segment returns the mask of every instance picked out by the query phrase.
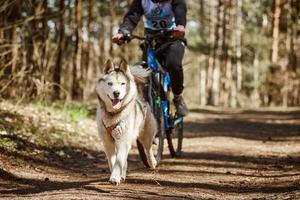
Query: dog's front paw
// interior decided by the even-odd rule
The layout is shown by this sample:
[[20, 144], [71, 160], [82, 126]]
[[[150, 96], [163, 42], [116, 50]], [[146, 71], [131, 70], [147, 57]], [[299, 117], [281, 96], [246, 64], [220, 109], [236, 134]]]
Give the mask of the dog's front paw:
[[148, 163], [151, 169], [155, 169], [157, 165], [157, 161], [154, 156], [149, 155]]
[[124, 130], [126, 129], [126, 125], [122, 122], [112, 130], [112, 136], [116, 139], [120, 139], [122, 135], [123, 130]]
[[121, 179], [123, 181], [127, 180], [126, 179], [126, 172], [122, 172]]
[[110, 183], [115, 185], [119, 185], [121, 182], [121, 177], [113, 176], [111, 176], [109, 180]]
[[156, 159], [152, 159], [152, 161], [150, 163], [150, 167], [151, 169], [155, 169], [157, 165], [157, 163]]

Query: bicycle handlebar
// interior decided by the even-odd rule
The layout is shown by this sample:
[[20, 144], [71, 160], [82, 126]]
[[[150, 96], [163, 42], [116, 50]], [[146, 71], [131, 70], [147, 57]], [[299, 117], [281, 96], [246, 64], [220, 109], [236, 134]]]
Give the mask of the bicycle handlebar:
[[173, 30], [161, 30], [161, 31], [157, 33], [152, 35], [140, 36], [128, 33], [123, 36], [122, 40], [129, 42], [134, 39], [149, 41], [150, 41], [161, 38], [169, 38], [171, 37], [173, 32], [177, 32], [176, 31], [172, 29]]

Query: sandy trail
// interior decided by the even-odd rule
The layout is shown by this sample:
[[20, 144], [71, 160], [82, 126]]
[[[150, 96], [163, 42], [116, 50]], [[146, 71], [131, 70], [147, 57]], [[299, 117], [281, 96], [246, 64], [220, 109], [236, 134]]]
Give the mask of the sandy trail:
[[61, 159], [54, 157], [50, 154], [47, 162], [34, 158], [27, 158], [29, 165], [21, 168], [12, 166], [9, 170], [0, 170], [0, 199], [91, 199], [208, 199], [300, 199], [300, 111], [287, 112], [271, 111], [231, 110], [225, 111], [203, 110], [196, 110], [187, 117], [185, 127], [184, 152], [182, 158], [174, 159], [169, 157], [167, 147], [164, 152], [164, 159], [155, 171], [147, 170], [140, 161], [135, 149], [131, 152], [129, 160], [129, 170], [126, 182], [118, 186], [111, 185], [107, 182], [109, 175], [104, 154], [98, 151], [74, 147], [66, 149], [67, 158]]

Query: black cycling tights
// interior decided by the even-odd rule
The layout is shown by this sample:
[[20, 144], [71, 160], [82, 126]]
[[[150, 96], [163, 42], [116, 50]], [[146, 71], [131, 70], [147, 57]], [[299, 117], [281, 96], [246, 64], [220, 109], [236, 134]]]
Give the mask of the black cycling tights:
[[185, 46], [183, 42], [180, 40], [176, 40], [163, 51], [162, 55], [158, 55], [159, 60], [163, 63], [166, 69], [169, 73], [170, 74], [172, 90], [174, 95], [180, 95], [184, 89], [183, 84], [184, 79], [183, 72], [182, 63], [184, 55], [185, 50]]

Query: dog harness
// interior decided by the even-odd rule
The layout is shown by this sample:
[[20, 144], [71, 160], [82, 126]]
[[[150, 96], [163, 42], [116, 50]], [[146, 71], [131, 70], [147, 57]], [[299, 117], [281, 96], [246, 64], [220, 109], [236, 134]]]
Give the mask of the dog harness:
[[159, 3], [154, 3], [150, 0], [142, 0], [142, 5], [144, 12], [143, 20], [144, 22], [144, 27], [147, 29], [157, 30], [166, 29], [171, 29], [176, 27], [175, 19], [173, 10], [172, 9], [172, 0], [169, 0], [165, 2]]
[[102, 119], [102, 123], [105, 128], [110, 134], [111, 135], [112, 135], [112, 131], [124, 121], [122, 120], [118, 121], [117, 123], [108, 127], [106, 126], [103, 120]]
[[[113, 134], [113, 131], [117, 128], [122, 124], [124, 120], [122, 119], [121, 118], [118, 122], [110, 126], [107, 126], [102, 119], [102, 123], [104, 127], [111, 136], [113, 138], [117, 137], [118, 138], [122, 136], [120, 134], [116, 135]], [[144, 116], [146, 116], [147, 111], [147, 107], [146, 106], [141, 100], [137, 99], [135, 100], [138, 106], [141, 110], [142, 111]], [[147, 117], [144, 117], [144, 121], [146, 118]], [[129, 104], [131, 101], [128, 103]], [[124, 110], [123, 108], [122, 110]]]

